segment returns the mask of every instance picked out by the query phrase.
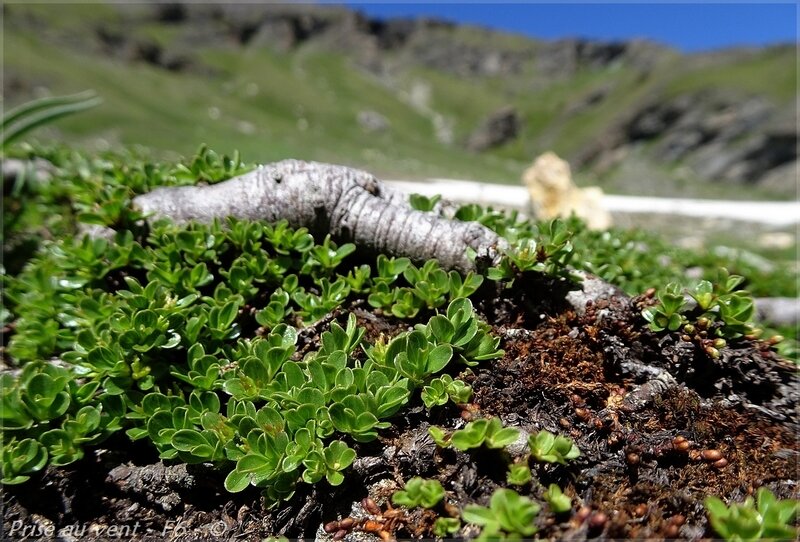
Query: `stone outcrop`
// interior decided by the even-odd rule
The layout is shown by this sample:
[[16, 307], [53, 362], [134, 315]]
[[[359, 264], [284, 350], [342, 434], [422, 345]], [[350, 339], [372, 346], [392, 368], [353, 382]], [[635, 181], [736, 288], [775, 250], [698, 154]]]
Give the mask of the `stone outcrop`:
[[559, 217], [567, 217], [574, 213], [585, 221], [591, 229], [605, 230], [611, 226], [611, 214], [602, 206], [603, 191], [598, 187], [578, 188], [573, 181], [569, 164], [551, 151], [539, 156], [523, 174], [522, 179], [529, 191], [531, 204], [534, 214], [540, 219], [549, 219]]
[[513, 107], [507, 106], [494, 112], [482, 122], [470, 136], [466, 145], [469, 150], [475, 152], [480, 152], [501, 146], [517, 138], [521, 128], [522, 121], [518, 112]]
[[581, 69], [597, 70], [607, 68], [614, 65], [623, 65], [642, 72], [648, 72], [665, 59], [675, 55], [674, 51], [661, 45], [644, 40], [602, 42], [579, 39], [568, 39], [541, 43], [535, 52], [536, 72], [548, 78], [563, 78], [573, 76]]
[[[510, 108], [494, 112], [479, 126], [462, 126], [457, 115], [440, 105], [447, 97], [427, 95], [424, 105], [415, 105], [415, 89], [425, 85], [426, 70], [441, 71], [465, 86], [489, 78], [503, 101], [488, 100], [494, 107], [505, 102], [515, 104], [519, 111], [534, 110], [529, 122], [542, 117], [529, 100], [547, 100], [547, 124], [531, 126], [532, 138], [512, 150], [574, 146], [567, 157], [576, 168], [603, 175], [636, 167], [635, 157], [649, 172], [651, 186], [658, 185], [657, 173], [678, 166], [690, 181], [761, 185], [776, 195], [797, 196], [797, 105], [780, 101], [778, 92], [751, 92], [706, 84], [702, 90], [677, 90], [698, 73], [745, 64], [771, 63], [796, 46], [729, 50], [686, 56], [661, 45], [641, 40], [606, 42], [578, 39], [543, 41], [430, 19], [372, 19], [356, 11], [331, 5], [173, 2], [112, 4], [117, 14], [87, 23], [85, 31], [57, 27], [43, 17], [6, 3], [2, 8], [9, 25], [57, 47], [88, 55], [100, 55], [176, 73], [215, 77], [224, 75], [225, 69], [205, 61], [198, 49], [257, 54], [261, 49], [288, 56], [320, 51], [341, 53], [351, 67], [357, 67], [431, 120], [435, 141], [450, 146], [460, 142], [477, 153], [499, 147], [520, 136], [521, 115]], [[3, 99], [10, 104], [30, 97], [32, 87], [49, 86], [46, 76], [8, 69]], [[353, 119], [367, 133], [386, 129], [371, 115]], [[610, 186], [635, 186], [641, 176], [623, 173], [621, 183], [608, 182]], [[601, 80], [590, 86], [575, 76], [592, 72]], [[565, 142], [567, 130], [580, 132], [578, 142]], [[575, 121], [591, 123], [589, 130], [575, 130]], [[548, 100], [563, 88], [567, 100]], [[369, 107], [358, 103], [351, 109], [357, 112]], [[160, 24], [166, 32], [150, 32]], [[573, 80], [581, 91], [571, 93]], [[671, 80], [674, 71], [683, 79]]]
[[798, 152], [797, 145], [797, 110], [795, 105], [777, 106], [762, 96], [748, 96], [720, 89], [714, 89], [681, 94], [666, 99], [660, 95], [651, 96], [643, 103], [631, 108], [627, 115], [599, 141], [585, 149], [576, 156], [576, 163], [582, 167], [590, 167], [602, 173], [624, 160], [629, 149], [645, 144], [651, 147], [646, 151], [655, 161], [667, 164], [685, 163], [696, 177], [713, 181], [743, 184], [768, 183], [773, 190], [791, 195], [795, 190]]
[[373, 110], [363, 110], [358, 112], [357, 117], [357, 121], [359, 125], [366, 133], [383, 132], [389, 129], [390, 125], [390, 121], [383, 115]]

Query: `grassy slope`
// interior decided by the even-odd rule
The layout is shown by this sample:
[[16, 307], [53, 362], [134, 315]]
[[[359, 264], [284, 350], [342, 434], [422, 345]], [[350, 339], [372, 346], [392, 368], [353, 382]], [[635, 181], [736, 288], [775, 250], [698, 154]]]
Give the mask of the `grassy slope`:
[[[599, 137], [626, 109], [656, 88], [669, 94], [723, 85], [729, 88], [762, 93], [781, 103], [795, 96], [796, 67], [790, 50], [761, 52], [745, 62], [719, 61], [700, 70], [683, 61], [668, 63], [643, 85], [634, 72], [621, 68], [579, 73], [569, 80], [531, 87], [532, 70], [510, 79], [485, 78], [467, 81], [421, 68], [412, 69], [400, 82], [406, 88], [416, 79], [431, 85], [431, 108], [453, 120], [457, 144], [449, 146], [436, 141], [430, 119], [403, 102], [396, 92], [355, 69], [343, 56], [304, 47], [289, 55], [278, 55], [263, 49], [238, 51], [223, 48], [194, 50], [198, 59], [217, 70], [220, 75], [177, 74], [142, 64], [129, 64], [46, 43], [30, 32], [24, 33], [9, 24], [5, 29], [5, 69], [45, 82], [52, 94], [95, 88], [106, 102], [95, 110], [58, 123], [61, 135], [91, 144], [100, 137], [114, 144], [137, 145], [189, 155], [202, 141], [225, 153], [238, 148], [249, 161], [265, 161], [288, 157], [335, 161], [361, 166], [383, 175], [412, 177], [441, 176], [516, 183], [523, 168], [539, 153], [552, 149], [566, 157]], [[487, 113], [509, 102], [517, 107], [526, 119], [522, 139], [482, 156], [471, 155], [458, 146]], [[25, 6], [65, 35], [108, 16], [107, 11], [81, 5], [60, 9]], [[391, 121], [391, 129], [383, 134], [365, 134], [356, 123], [356, 114], [365, 109], [377, 110]], [[609, 85], [613, 89], [600, 104], [572, 116], [563, 111], [592, 90]], [[150, 24], [131, 29], [138, 34], [168, 45], [175, 33], [173, 29]], [[454, 31], [463, 42], [485, 42], [487, 33], [460, 27]], [[504, 35], [497, 45], [510, 49], [526, 46], [526, 40]]]

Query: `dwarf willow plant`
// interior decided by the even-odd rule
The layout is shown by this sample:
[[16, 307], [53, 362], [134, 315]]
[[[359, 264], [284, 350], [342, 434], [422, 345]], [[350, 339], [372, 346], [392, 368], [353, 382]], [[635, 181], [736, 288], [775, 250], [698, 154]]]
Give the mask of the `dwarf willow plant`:
[[[150, 441], [162, 458], [192, 463], [211, 463], [229, 471], [225, 487], [234, 492], [250, 485], [262, 488], [272, 502], [288, 497], [298, 482], [341, 484], [344, 470], [356, 459], [352, 443], [372, 441], [419, 388], [445, 382], [454, 399], [467, 401], [469, 389], [443, 372], [449, 363], [474, 364], [503, 354], [463, 294], [473, 294], [481, 279], [444, 272], [433, 263], [418, 267], [405, 260], [379, 257], [375, 265], [345, 266], [355, 246], [335, 244], [328, 236], [318, 245], [305, 229], [291, 229], [285, 221], [272, 224], [231, 219], [224, 223], [176, 225], [163, 220], [142, 228], [129, 200], [154, 185], [220, 181], [246, 168], [240, 162], [202, 149], [194, 159], [171, 169], [147, 166], [118, 170], [99, 162], [77, 163], [67, 184], [74, 219], [118, 229], [111, 240], [65, 235], [46, 241], [18, 275], [4, 277], [6, 318], [16, 325], [7, 352], [22, 369], [17, 376], [3, 374], [2, 444], [2, 483], [21, 483], [48, 464], [63, 465], [81, 458], [85, 448], [122, 429], [130, 439]], [[301, 359], [296, 353], [297, 329], [312, 323], [357, 297], [369, 297], [404, 274], [405, 285], [391, 284], [390, 295], [418, 291], [430, 316], [440, 304], [454, 333], [444, 336], [425, 323], [384, 343], [363, 344], [363, 332], [351, 316], [344, 328], [334, 321], [321, 336], [321, 348]], [[445, 275], [447, 299], [421, 282]], [[93, 204], [76, 189], [82, 185], [97, 199]]]
[[[63, 465], [82, 458], [84, 445], [97, 443], [121, 428], [132, 440], [149, 439], [164, 459], [232, 466], [224, 484], [229, 491], [240, 491], [249, 485], [262, 488], [272, 503], [289, 497], [298, 482], [340, 484], [356, 453], [343, 439], [360, 442], [372, 441], [417, 388], [427, 386], [452, 360], [471, 365], [503, 354], [467, 299], [454, 299], [441, 319], [395, 337], [388, 344], [362, 345], [363, 332], [351, 314], [345, 328], [334, 322], [321, 337], [321, 349], [299, 360], [295, 355], [296, 327], [315, 321], [348, 300], [351, 282], [334, 271], [352, 250], [326, 239], [316, 246], [305, 230], [290, 230], [285, 223], [269, 224], [231, 220], [224, 224], [177, 226], [163, 220], [152, 225], [145, 237], [136, 238], [130, 229], [119, 232], [113, 242], [85, 237], [51, 241], [20, 275], [9, 281], [6, 294], [19, 318], [8, 350], [24, 368], [18, 378], [3, 375], [3, 483], [21, 483], [47, 463]], [[442, 376], [453, 396], [466, 401], [468, 388]], [[41, 360], [55, 355], [66, 364], [63, 368]], [[361, 289], [369, 283], [369, 267], [361, 271]]]
[[562, 492], [561, 488], [556, 484], [550, 484], [543, 494], [543, 498], [550, 508], [555, 514], [562, 514], [571, 510], [572, 506], [572, 502], [570, 498]]
[[426, 508], [433, 508], [445, 497], [445, 491], [441, 484], [438, 480], [427, 480], [420, 477], [414, 477], [407, 481], [403, 490], [396, 491], [392, 496], [392, 502], [396, 505], [404, 506], [411, 508], [420, 506]]
[[449, 374], [445, 374], [440, 377], [433, 379], [423, 389], [421, 396], [423, 402], [428, 409], [446, 404], [449, 400], [456, 404], [463, 404], [468, 403], [472, 395], [472, 388], [467, 384], [459, 379], [453, 379]]
[[546, 430], [542, 430], [536, 434], [529, 436], [528, 442], [533, 458], [540, 462], [555, 463], [565, 465], [568, 460], [575, 459], [580, 456], [580, 450], [570, 438], [560, 435], [555, 435]]
[[527, 461], [523, 463], [515, 463], [510, 465], [507, 475], [507, 482], [512, 485], [522, 486], [527, 484], [532, 481], [532, 473]]
[[700, 281], [686, 292], [694, 302], [693, 307], [686, 299], [681, 288], [675, 283], [670, 283], [657, 293], [658, 304], [645, 308], [642, 314], [652, 331], [659, 332], [683, 330], [684, 334], [690, 337], [696, 333], [703, 332], [701, 342], [711, 357], [719, 357], [718, 348], [726, 345], [726, 339], [733, 339], [754, 333], [755, 327], [753, 321], [755, 311], [754, 301], [749, 292], [737, 289], [744, 281], [743, 277], [729, 274], [725, 268], [719, 270], [718, 279], [713, 283], [706, 280]]
[[481, 526], [481, 534], [475, 539], [480, 541], [491, 540], [517, 540], [530, 537], [538, 531], [535, 520], [541, 509], [540, 505], [528, 497], [522, 496], [510, 489], [498, 489], [493, 493], [488, 507], [473, 504], [465, 507], [462, 513], [463, 521]]
[[726, 541], [735, 542], [762, 540], [797, 540], [798, 530], [795, 526], [800, 502], [792, 499], [778, 500], [769, 489], [762, 487], [757, 491], [755, 502], [751, 496], [741, 503], [733, 503], [728, 506], [718, 497], [708, 497], [704, 503], [711, 525], [716, 533]]
[[532, 272], [543, 274], [564, 279], [574, 279], [573, 275], [569, 267], [574, 254], [572, 240], [573, 232], [569, 230], [567, 223], [561, 219], [556, 219], [541, 227], [536, 227], [527, 235], [513, 242], [511, 247], [503, 251], [503, 255], [498, 265], [489, 269], [487, 276], [492, 280], [503, 281], [510, 286], [518, 279]]
[[[74, 350], [62, 355], [74, 365], [71, 370], [40, 362], [26, 364], [19, 379], [4, 374], [3, 445], [3, 483], [19, 483], [44, 466], [43, 457], [60, 466], [81, 458], [84, 444], [96, 443], [123, 427], [131, 440], [149, 439], [164, 459], [233, 466], [224, 484], [233, 493], [251, 485], [261, 488], [273, 503], [291, 496], [298, 482], [340, 484], [357, 454], [342, 438], [346, 437], [360, 443], [374, 440], [389, 418], [410, 401], [411, 394], [452, 359], [453, 346], [439, 341], [426, 328], [400, 334], [383, 347], [363, 345], [363, 332], [351, 313], [345, 328], [334, 322], [321, 336], [321, 349], [299, 360], [293, 356], [298, 335], [293, 327], [281, 323], [265, 336], [236, 340], [241, 330], [232, 320], [236, 314], [227, 300], [212, 306], [200, 333], [206, 339], [185, 349], [185, 364], [170, 356], [168, 362], [150, 356], [154, 351], [181, 350], [188, 332], [194, 334], [194, 316], [179, 320], [149, 307], [136, 311], [128, 327], [116, 323], [98, 330], [90, 347], [90, 331], [82, 331]], [[190, 302], [169, 297], [151, 284], [144, 288], [129, 276], [125, 299], [142, 308], [150, 300], [173, 311], [189, 310]], [[430, 356], [416, 357], [419, 352], [448, 352], [430, 365]], [[451, 304], [462, 310], [468, 305], [458, 299]]]
[[519, 430], [512, 428], [504, 428], [499, 418], [494, 417], [490, 419], [481, 419], [470, 422], [462, 429], [454, 431], [451, 436], [450, 441], [451, 445], [457, 449], [464, 451], [472, 448], [476, 448], [484, 445], [489, 448], [494, 449], [500, 449], [514, 442], [519, 437]]
[[[777, 296], [798, 297], [798, 273], [790, 262], [771, 262], [747, 250], [722, 247], [712, 250], [694, 250], [678, 247], [656, 234], [640, 229], [622, 229], [614, 228], [604, 231], [590, 230], [576, 215], [562, 221], [561, 226], [549, 221], [536, 222], [520, 219], [516, 211], [500, 211], [474, 204], [460, 206], [455, 215], [456, 219], [477, 221], [509, 240], [511, 253], [527, 250], [525, 266], [533, 264], [529, 256], [544, 245], [551, 245], [550, 250], [558, 249], [559, 245], [551, 243], [553, 239], [569, 241], [568, 265], [594, 274], [619, 287], [631, 295], [638, 295], [650, 288], [673, 282], [683, 287], [690, 287], [697, 281], [686, 273], [688, 268], [701, 273], [702, 279], [714, 282], [719, 279], [718, 270], [724, 266], [733, 274], [746, 277], [745, 286], [755, 296]], [[495, 273], [510, 275], [515, 270], [502, 269], [503, 265]], [[563, 229], [568, 233], [565, 239], [559, 234]]]
[[[420, 311], [434, 309], [442, 306], [448, 301], [462, 297], [468, 297], [475, 293], [484, 281], [483, 276], [469, 272], [464, 276], [454, 271], [447, 272], [442, 269], [436, 260], [429, 260], [420, 267], [415, 266], [406, 258], [390, 258], [380, 255], [377, 262], [377, 275], [373, 279], [373, 286], [368, 298], [369, 304], [399, 318], [414, 318]], [[402, 283], [396, 283], [401, 276], [403, 280]], [[355, 276], [352, 280], [357, 280]]]
[[[14, 322], [6, 352], [19, 371], [2, 375], [2, 481], [21, 484], [47, 464], [64, 465], [79, 459], [88, 447], [121, 430], [131, 439], [150, 441], [162, 458], [195, 463], [211, 463], [228, 472], [226, 487], [235, 492], [251, 485], [263, 489], [272, 502], [289, 497], [298, 483], [342, 483], [343, 472], [354, 462], [358, 443], [372, 440], [420, 390], [427, 407], [470, 400], [469, 387], [448, 374], [454, 364], [472, 365], [501, 357], [498, 340], [480, 320], [468, 298], [483, 286], [484, 276], [444, 271], [434, 260], [417, 266], [407, 259], [385, 257], [354, 267], [352, 245], [313, 239], [307, 230], [290, 228], [288, 224], [238, 220], [177, 226], [165, 220], [144, 225], [141, 214], [129, 205], [133, 198], [158, 186], [218, 182], [250, 169], [236, 155], [227, 158], [202, 146], [195, 157], [180, 164], [154, 164], [131, 153], [90, 158], [63, 148], [40, 149], [24, 146], [8, 149], [8, 155], [46, 157], [57, 167], [52, 182], [29, 187], [24, 200], [4, 199], [3, 325]], [[577, 221], [536, 224], [471, 204], [455, 211], [457, 220], [477, 220], [505, 236], [513, 246], [493, 278], [507, 281], [527, 273], [567, 274], [569, 265], [580, 266], [609, 244], [601, 238], [582, 244], [588, 233]], [[413, 331], [365, 345], [362, 331], [351, 318], [344, 326], [333, 321], [321, 337], [321, 348], [302, 357], [296, 352], [298, 331], [356, 300], [416, 325]], [[464, 436], [465, 443], [500, 447], [512, 434], [490, 420], [470, 426]], [[111, 240], [77, 236], [78, 223], [112, 227], [118, 231]], [[636, 260], [647, 270], [648, 259]]]

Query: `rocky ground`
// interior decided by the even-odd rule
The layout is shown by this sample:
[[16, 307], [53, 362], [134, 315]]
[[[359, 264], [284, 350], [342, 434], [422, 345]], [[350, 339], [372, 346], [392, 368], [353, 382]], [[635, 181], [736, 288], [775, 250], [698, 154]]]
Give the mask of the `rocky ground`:
[[[572, 437], [583, 453], [567, 466], [540, 464], [534, 467], [534, 482], [518, 491], [539, 498], [545, 485], [557, 482], [572, 500], [572, 510], [560, 516], [544, 511], [537, 517], [538, 537], [574, 540], [628, 538], [712, 538], [702, 503], [705, 497], [718, 494], [738, 501], [765, 485], [782, 498], [797, 498], [798, 420], [795, 408], [798, 397], [797, 369], [774, 357], [765, 344], [733, 341], [718, 360], [711, 359], [692, 343], [675, 336], [657, 337], [643, 327], [639, 310], [653, 301], [646, 296], [634, 299], [619, 297], [591, 301], [581, 315], [540, 285], [499, 293], [486, 288], [476, 305], [502, 339], [505, 356], [462, 374], [474, 389], [472, 404], [427, 410], [418, 402], [400, 412], [376, 442], [354, 445], [359, 456], [340, 487], [300, 485], [292, 500], [268, 511], [256, 489], [231, 496], [223, 490], [223, 475], [206, 465], [164, 465], [149, 445], [131, 442], [121, 433], [66, 469], [50, 468], [25, 485], [6, 488], [3, 497], [5, 534], [15, 540], [53, 539], [61, 529], [61, 540], [106, 540], [118, 528], [135, 540], [260, 540], [270, 534], [331, 540], [330, 532], [341, 531], [332, 539], [363, 540], [366, 532], [384, 538], [430, 538], [434, 517], [454, 515], [467, 503], [485, 503], [496, 487], [504, 486], [509, 452], [484, 449], [468, 453], [438, 449], [426, 432], [430, 424], [453, 429], [478, 416], [499, 416], [505, 424], [531, 432], [546, 429]], [[387, 500], [406, 480], [416, 475], [440, 480], [447, 493], [446, 503], [433, 511], [394, 509]], [[405, 330], [407, 324], [356, 303], [348, 309], [337, 310], [326, 319], [343, 321], [352, 310], [371, 339]], [[298, 353], [318, 347], [319, 336], [304, 333]], [[460, 534], [473, 537], [478, 532], [470, 526]]]
[[[250, 55], [265, 50], [296, 67], [287, 78], [300, 88], [311, 85], [318, 94], [332, 91], [324, 76], [304, 80], [301, 58], [318, 51], [341, 56], [349, 68], [381, 85], [386, 101], [406, 103], [430, 121], [430, 134], [416, 128], [413, 135], [456, 154], [489, 153], [527, 163], [545, 150], [554, 150], [580, 171], [601, 179], [612, 192], [643, 193], [664, 186], [673, 191], [680, 180], [684, 194], [704, 195], [691, 189], [697, 183], [718, 192], [753, 186], [774, 197], [796, 198], [797, 156], [797, 123], [795, 47], [790, 44], [764, 49], [735, 49], [685, 56], [663, 45], [645, 41], [605, 42], [577, 39], [542, 41], [434, 20], [377, 20], [347, 9], [332, 6], [168, 3], [145, 5], [117, 4], [92, 21], [67, 12], [53, 20], [19, 6], [3, 6], [4, 14], [17, 32], [41, 39], [40, 46], [68, 50], [136, 69], [144, 66], [176, 80], [227, 81], [225, 101], [215, 104], [217, 117], [226, 110], [238, 80], [256, 79], [244, 70], [235, 77], [207, 59], [218, 54]], [[347, 102], [352, 97], [339, 95], [338, 107], [349, 112], [353, 130], [383, 136], [369, 141], [383, 151], [386, 138], [399, 137], [404, 120], [391, 115], [391, 108]], [[7, 103], [15, 103], [57, 83], [59, 78], [17, 67], [11, 54], [3, 91]], [[312, 107], [299, 101], [292, 106], [303, 132], [315, 121]], [[459, 111], [461, 88], [473, 97], [468, 116]], [[238, 137], [256, 134], [260, 128], [250, 118]]]

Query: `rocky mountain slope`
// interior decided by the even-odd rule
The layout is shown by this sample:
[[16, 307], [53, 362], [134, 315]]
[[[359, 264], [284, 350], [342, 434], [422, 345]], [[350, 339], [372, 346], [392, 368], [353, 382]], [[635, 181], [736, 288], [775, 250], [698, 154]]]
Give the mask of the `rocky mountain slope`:
[[516, 183], [523, 168], [539, 153], [552, 149], [572, 161], [581, 178], [601, 183], [610, 191], [656, 194], [796, 196], [797, 148], [797, 70], [794, 45], [757, 50], [731, 50], [688, 56], [657, 44], [642, 41], [603, 43], [575, 39], [546, 42], [433, 20], [373, 20], [343, 8], [302, 5], [180, 5], [30, 6], [5, 4], [4, 104], [23, 102], [39, 92], [70, 92], [92, 87], [107, 100], [100, 110], [60, 124], [61, 135], [101, 145], [124, 143], [188, 152], [203, 140], [223, 150], [242, 149], [248, 159], [263, 161], [289, 156], [345, 162], [392, 175], [467, 177]]

